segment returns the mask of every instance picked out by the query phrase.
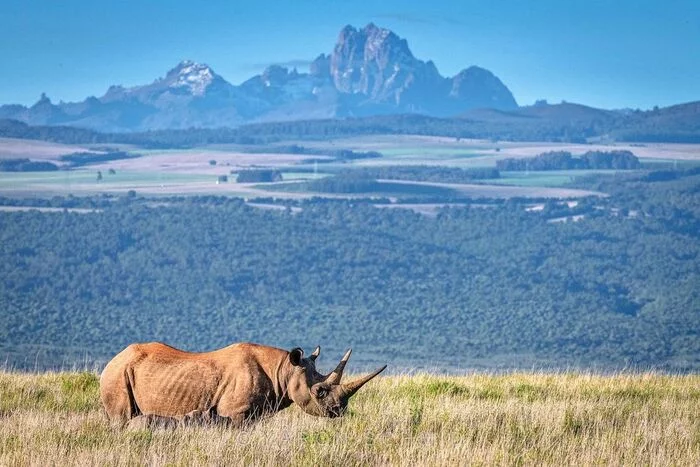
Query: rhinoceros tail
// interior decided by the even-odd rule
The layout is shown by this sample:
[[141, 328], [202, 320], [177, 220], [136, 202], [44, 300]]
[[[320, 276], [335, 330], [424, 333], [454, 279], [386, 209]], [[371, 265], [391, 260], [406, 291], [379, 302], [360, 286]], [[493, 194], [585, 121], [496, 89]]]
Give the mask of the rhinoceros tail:
[[126, 381], [127, 379], [126, 389], [128, 397], [130, 409], [130, 419], [143, 414], [137, 404], [134, 393], [134, 373], [133, 368], [128, 368], [126, 371]]
[[134, 391], [133, 346], [129, 346], [108, 363], [102, 373], [100, 379], [100, 394], [104, 409], [109, 419], [114, 423], [118, 425], [124, 425], [131, 419], [142, 413], [137, 405]]

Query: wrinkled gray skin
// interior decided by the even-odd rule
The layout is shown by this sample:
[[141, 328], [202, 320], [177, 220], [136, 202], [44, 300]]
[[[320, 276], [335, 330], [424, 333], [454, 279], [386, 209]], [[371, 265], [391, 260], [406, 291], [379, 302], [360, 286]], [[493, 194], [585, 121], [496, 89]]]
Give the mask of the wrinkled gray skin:
[[385, 366], [367, 376], [348, 383], [341, 383], [344, 368], [351, 354], [350, 349], [331, 374], [323, 375], [317, 372], [315, 362], [320, 352], [319, 346], [308, 358], [304, 358], [302, 349], [296, 348], [288, 352], [277, 348], [247, 343], [233, 345], [212, 352], [198, 353], [185, 352], [160, 343], [131, 344], [107, 364], [100, 378], [100, 393], [104, 408], [110, 420], [117, 425], [136, 428], [148, 426], [171, 426], [179, 424], [193, 424], [223, 423], [237, 426], [283, 409], [295, 402], [305, 413], [325, 417], [339, 417], [345, 412], [350, 398], [365, 384], [386, 368]]

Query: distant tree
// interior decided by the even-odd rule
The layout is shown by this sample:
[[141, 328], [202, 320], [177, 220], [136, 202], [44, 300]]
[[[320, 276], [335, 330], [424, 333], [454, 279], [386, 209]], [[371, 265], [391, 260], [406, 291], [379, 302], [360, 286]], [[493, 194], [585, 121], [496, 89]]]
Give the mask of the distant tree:
[[8, 159], [4, 160], [0, 160], [0, 171], [13, 172], [27, 172], [50, 171], [56, 171], [60, 169], [57, 165], [47, 161], [31, 161], [28, 159]]
[[137, 158], [141, 156], [137, 154], [133, 154], [121, 151], [113, 151], [104, 153], [82, 152], [64, 155], [60, 157], [61, 161], [69, 163], [71, 167], [79, 167], [95, 163], [126, 159]]
[[282, 173], [278, 170], [254, 169], [256, 170], [246, 170], [239, 172], [236, 180], [238, 183], [277, 182], [282, 180]]

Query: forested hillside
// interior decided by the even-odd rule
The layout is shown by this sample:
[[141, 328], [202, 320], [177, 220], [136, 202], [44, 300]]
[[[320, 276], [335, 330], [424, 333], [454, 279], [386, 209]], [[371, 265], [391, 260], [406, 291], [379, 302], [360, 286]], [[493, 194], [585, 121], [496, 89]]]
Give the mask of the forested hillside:
[[534, 366], [617, 368], [628, 366], [682, 370], [700, 369], [700, 174], [678, 170], [670, 180], [654, 182], [645, 174], [600, 177], [577, 183], [612, 194], [607, 199], [585, 199], [575, 206], [551, 201], [534, 211], [531, 201], [512, 200], [483, 206], [445, 207], [432, 217], [401, 209], [379, 209], [367, 201], [300, 201], [293, 210], [262, 210], [237, 199], [207, 197], [148, 200], [133, 195], [125, 198], [55, 199], [53, 205], [96, 207], [95, 212], [0, 212], [0, 357], [17, 366], [57, 365], [107, 356], [133, 341], [160, 340], [190, 349], [208, 349], [246, 339], [285, 347], [323, 345], [331, 353], [353, 345], [358, 363], [386, 362], [401, 367], [449, 368]]
[[15, 120], [0, 119], [0, 137], [35, 139], [74, 144], [109, 144], [120, 143], [159, 148], [188, 147], [209, 144], [233, 143], [249, 145], [259, 145], [289, 140], [324, 140], [354, 136], [379, 135], [422, 135], [514, 141], [584, 142], [591, 140], [645, 142], [700, 143], [700, 101], [659, 109], [622, 113], [566, 103], [551, 105], [525, 107], [507, 112], [488, 109], [473, 110], [459, 117], [442, 118], [413, 114], [385, 115], [354, 118], [305, 120], [248, 124], [233, 128], [195, 128], [126, 133], [103, 133], [67, 126], [31, 126]]

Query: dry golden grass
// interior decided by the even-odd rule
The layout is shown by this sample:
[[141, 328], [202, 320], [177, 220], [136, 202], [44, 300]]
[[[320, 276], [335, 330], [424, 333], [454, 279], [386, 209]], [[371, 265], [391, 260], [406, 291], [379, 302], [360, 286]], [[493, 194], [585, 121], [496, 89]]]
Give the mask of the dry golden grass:
[[700, 376], [668, 376], [651, 374], [603, 376], [580, 374], [514, 374], [499, 376], [478, 374], [461, 377], [425, 375], [384, 377], [372, 382], [353, 399], [348, 416], [335, 420], [313, 418], [294, 407], [242, 430], [217, 427], [189, 427], [134, 431], [114, 429], [109, 425], [99, 406], [97, 377], [90, 373], [52, 373], [36, 375], [0, 373], [0, 465], [457, 465], [700, 465]]

